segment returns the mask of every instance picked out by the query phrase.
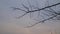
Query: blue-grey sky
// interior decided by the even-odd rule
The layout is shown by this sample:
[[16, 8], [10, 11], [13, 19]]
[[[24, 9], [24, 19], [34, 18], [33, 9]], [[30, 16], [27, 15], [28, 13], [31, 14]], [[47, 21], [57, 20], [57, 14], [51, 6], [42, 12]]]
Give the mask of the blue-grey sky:
[[[15, 22], [16, 23], [26, 24], [26, 23], [24, 23], [24, 20], [25, 22], [27, 21], [27, 22], [30, 21], [31, 22], [28, 16], [26, 16], [27, 18], [24, 18], [24, 19], [22, 18], [22, 21], [21, 20], [18, 20], [18, 19], [16, 20], [15, 16], [16, 17], [19, 16], [23, 14], [23, 12], [20, 11], [14, 10], [11, 7], [18, 7], [19, 8], [25, 9], [23, 7], [21, 7], [22, 5], [22, 3], [25, 4], [26, 6], [28, 6], [28, 3], [27, 0], [0, 0], [0, 15], [1, 15], [1, 20], [2, 22], [7, 22], [7, 23], [10, 22], [11, 23], [11, 22]], [[41, 2], [40, 4], [43, 3], [42, 5], [39, 5], [43, 7], [44, 6], [44, 3], [43, 2], [46, 2], [46, 1], [44, 1], [42, 2], [42, 1], [39, 0], [39, 1], [38, 1], [37, 0], [35, 1], [35, 0], [32, 1], [32, 0], [29, 0], [32, 5], [36, 5], [37, 6], [36, 4], [36, 1], [39, 3], [39, 1]], [[23, 23], [20, 22], [23, 22]], [[33, 3], [33, 4], [32, 3]], [[35, 16], [34, 16], [35, 17]], [[27, 20], [28, 20], [28, 21]]]
[[[32, 33], [32, 34], [37, 34], [37, 33], [39, 34], [42, 31], [42, 32], [45, 32], [46, 30], [50, 30], [50, 29], [56, 29], [56, 28], [59, 29], [60, 28], [60, 23], [59, 23], [60, 21], [48, 21], [43, 24], [38, 24], [38, 25], [36, 25], [35, 27], [31, 28], [28, 29], [28, 28], [27, 29], [24, 29], [23, 27], [28, 26], [28, 25], [34, 24], [35, 22], [38, 22], [34, 20], [31, 20], [35, 18], [39, 20], [36, 16], [37, 16], [38, 13], [35, 13], [32, 15], [33, 17], [32, 19], [30, 19], [29, 14], [28, 14], [20, 19], [16, 19], [16, 17], [21, 16], [24, 12], [19, 10], [13, 10], [11, 7], [18, 7], [18, 8], [24, 9], [22, 5], [23, 4], [29, 7], [28, 2], [27, 1], [30, 1], [31, 5], [33, 5], [37, 7], [38, 6], [40, 8], [47, 6], [48, 3], [47, 1], [49, 1], [49, 5], [51, 5], [60, 2], [60, 0], [0, 0], [0, 23], [2, 28], [8, 29], [9, 31], [11, 31], [9, 30], [11, 28], [13, 30], [13, 29], [16, 29], [15, 32], [17, 31], [17, 33], [21, 32], [21, 31], [20, 31], [22, 29], [22, 32], [25, 32], [24, 30], [28, 31], [26, 33], [28, 32], [30, 34]], [[60, 9], [59, 8], [58, 9], [56, 8], [56, 11], [59, 11]], [[6, 31], [3, 29], [3, 31]], [[59, 5], [58, 7], [60, 7]], [[39, 30], [41, 30], [40, 32]], [[29, 23], [31, 23], [29, 24]], [[11, 27], [9, 28], [9, 27]], [[16, 28], [16, 27], [18, 27]], [[18, 30], [20, 30], [18, 31]], [[36, 30], [38, 30], [36, 31]], [[38, 3], [38, 4], [37, 3]], [[54, 8], [54, 7], [53, 7]], [[53, 24], [52, 24], [53, 23]], [[4, 26], [5, 26], [5, 27]], [[7, 27], [7, 28], [6, 28]], [[13, 28], [12, 28], [13, 27]], [[20, 28], [20, 29], [19, 29]], [[17, 30], [18, 29], [18, 30]], [[44, 30], [45, 30], [45, 31]]]

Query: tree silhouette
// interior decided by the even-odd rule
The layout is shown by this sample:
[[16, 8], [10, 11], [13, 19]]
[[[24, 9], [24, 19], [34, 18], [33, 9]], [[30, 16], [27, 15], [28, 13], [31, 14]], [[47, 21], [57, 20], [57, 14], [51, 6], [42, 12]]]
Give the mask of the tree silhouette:
[[[29, 5], [29, 7], [25, 6], [24, 4], [21, 5], [25, 8], [26, 10], [24, 10], [20, 8], [16, 8], [16, 7], [10, 7], [13, 8], [14, 10], [20, 10], [26, 12], [22, 15], [16, 18], [19, 19], [25, 16], [25, 15], [30, 14], [30, 18], [32, 18], [31, 14], [32, 15], [31, 13], [38, 12], [38, 16], [40, 16], [41, 14], [40, 14], [42, 12], [41, 10], [42, 10], [48, 13], [43, 13], [45, 15], [49, 17], [44, 19], [44, 16], [42, 16], [43, 18], [42, 20], [40, 20], [36, 23], [30, 26], [27, 26], [27, 27], [32, 27], [32, 26], [35, 26], [36, 24], [43, 23], [46, 21], [54, 18], [57, 17], [58, 15], [60, 15], [60, 11], [58, 12], [51, 8], [58, 5], [60, 5], [60, 3], [57, 3], [52, 5], [41, 8], [38, 8], [38, 7], [32, 6], [28, 0]], [[60, 18], [59, 16], [57, 20], [60, 20], [59, 18]], [[28, 10], [26, 11], [26, 10]], [[30, 7], [30, 8], [29, 8]], [[35, 20], [35, 19], [34, 20]]]

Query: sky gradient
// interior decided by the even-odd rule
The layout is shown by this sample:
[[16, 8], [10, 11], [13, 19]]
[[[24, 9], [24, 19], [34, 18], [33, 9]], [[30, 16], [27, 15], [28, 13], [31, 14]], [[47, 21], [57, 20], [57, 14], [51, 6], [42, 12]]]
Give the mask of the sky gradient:
[[[29, 25], [34, 24], [36, 22], [38, 21], [32, 20], [34, 18], [37, 18], [36, 16], [37, 14], [36, 12], [33, 17], [32, 19], [31, 18], [30, 20], [29, 14], [25, 16], [20, 19], [17, 19], [15, 18], [23, 14], [25, 12], [21, 12], [18, 10], [14, 10], [10, 7], [18, 7], [24, 9], [22, 6], [22, 3], [25, 3], [26, 6], [28, 6], [28, 4], [27, 0], [0, 0], [0, 32], [1, 34], [4, 33], [2, 34], [8, 33], [15, 34], [13, 33], [18, 34], [50, 34], [50, 32], [53, 32], [53, 34], [55, 33], [55, 29], [59, 34], [60, 30], [60, 22], [59, 24], [60, 21], [56, 21], [54, 20], [48, 21], [43, 24], [37, 24], [36, 26], [29, 28], [23, 28]], [[47, 2], [48, 0], [29, 0], [32, 5], [36, 6], [37, 7], [38, 6], [40, 8], [47, 6]], [[49, 0], [49, 4], [50, 2], [49, 6], [50, 5], [54, 4], [60, 2], [60, 0]], [[36, 5], [36, 2], [40, 4], [38, 5]], [[60, 9], [57, 9], [55, 10], [58, 11], [60, 10]], [[33, 3], [34, 4], [32, 4], [32, 3]], [[58, 7], [59, 8], [60, 6]]]

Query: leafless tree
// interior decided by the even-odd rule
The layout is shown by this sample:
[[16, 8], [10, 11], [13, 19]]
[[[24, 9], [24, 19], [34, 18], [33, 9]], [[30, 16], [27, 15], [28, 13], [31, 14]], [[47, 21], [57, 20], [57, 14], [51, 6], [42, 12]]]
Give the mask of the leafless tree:
[[[47, 14], [46, 13], [43, 13], [44, 15], [48, 16], [48, 18], [42, 20], [40, 20], [36, 23], [30, 26], [27, 26], [27, 27], [32, 27], [32, 26], [35, 26], [36, 24], [43, 23], [46, 21], [54, 18], [57, 17], [58, 15], [60, 15], [60, 11], [58, 12], [51, 8], [58, 5], [60, 5], [60, 3], [58, 3], [48, 6], [42, 8], [38, 8], [38, 7], [33, 6], [30, 4], [30, 2], [28, 2], [29, 3], [29, 7], [25, 6], [24, 4], [21, 5], [25, 8], [26, 10], [24, 10], [20, 8], [12, 7], [14, 10], [20, 10], [26, 12], [22, 15], [21, 16], [17, 17], [19, 19], [25, 16], [25, 15], [30, 14], [30, 18], [33, 18], [31, 17], [31, 13], [38, 12], [38, 16], [40, 16], [40, 12], [42, 12], [41, 10], [42, 10], [48, 13]], [[59, 16], [58, 20], [60, 20], [59, 18], [60, 18]], [[34, 10], [34, 9], [36, 9]], [[28, 10], [26, 11], [26, 10]], [[29, 7], [30, 7], [30, 8]], [[43, 16], [42, 17], [43, 17]], [[34, 20], [35, 20], [35, 19]]]

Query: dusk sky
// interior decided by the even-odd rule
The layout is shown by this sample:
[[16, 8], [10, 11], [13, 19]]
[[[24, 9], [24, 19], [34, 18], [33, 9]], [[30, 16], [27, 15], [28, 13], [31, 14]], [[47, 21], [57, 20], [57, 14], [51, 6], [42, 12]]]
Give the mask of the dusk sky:
[[[47, 6], [47, 5], [49, 1], [49, 5], [55, 4], [60, 2], [60, 0], [0, 0], [0, 33], [3, 34], [7, 34], [5, 33], [9, 34], [7, 33], [12, 34], [51, 34], [49, 33], [53, 32], [53, 34], [55, 34], [55, 31], [59, 34], [60, 30], [60, 21], [58, 20], [54, 20], [46, 21], [46, 22], [42, 24], [38, 24], [30, 28], [23, 28], [27, 26], [31, 26], [31, 24], [33, 24], [37, 22], [38, 21], [32, 20], [35, 18], [39, 20], [40, 19], [36, 17], [38, 13], [37, 12], [32, 15], [33, 16], [30, 20], [30, 14], [28, 14], [23, 17], [19, 19], [15, 18], [22, 15], [23, 13], [24, 15], [24, 12], [19, 10], [14, 10], [10, 7], [17, 7], [22, 9], [26, 9], [21, 5], [23, 4], [27, 6], [28, 8], [29, 6], [28, 1], [32, 4], [30, 5], [35, 5], [33, 6], [41, 8]], [[53, 6], [53, 10], [54, 8], [57, 12], [58, 11], [60, 10], [60, 6], [57, 6], [55, 9]], [[47, 1], [48, 1], [48, 2], [47, 3]], [[57, 10], [57, 8], [58, 8], [58, 9]], [[45, 15], [45, 17], [46, 17], [46, 16]], [[47, 16], [47, 18], [48, 18], [48, 17]]]

